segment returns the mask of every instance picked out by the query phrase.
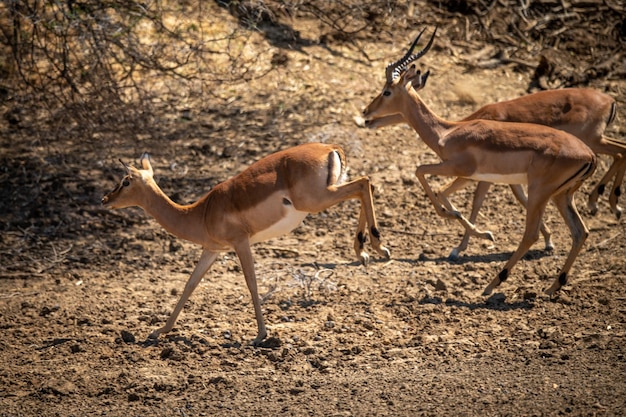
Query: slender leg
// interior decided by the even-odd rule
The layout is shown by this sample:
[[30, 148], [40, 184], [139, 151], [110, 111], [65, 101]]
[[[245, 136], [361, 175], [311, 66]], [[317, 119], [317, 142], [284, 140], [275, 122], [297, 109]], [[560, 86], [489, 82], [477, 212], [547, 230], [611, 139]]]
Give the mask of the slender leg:
[[[544, 237], [546, 251], [551, 251], [555, 248], [551, 240], [551, 232], [549, 228], [545, 224], [542, 219], [540, 229], [541, 232]], [[521, 185], [510, 185], [514, 195], [519, 202], [525, 207], [527, 207], [527, 198]]]
[[517, 248], [505, 265], [502, 271], [491, 282], [484, 290], [483, 295], [490, 295], [497, 286], [507, 279], [510, 272], [514, 265], [525, 255], [528, 250], [538, 239], [540, 226], [544, 211], [550, 196], [547, 192], [541, 195], [537, 193], [531, 193], [531, 189], [529, 186], [527, 209], [526, 226], [522, 240]]
[[[362, 177], [356, 181], [362, 181], [366, 183], [360, 200], [361, 201], [360, 218], [359, 223], [362, 222], [361, 218], [364, 214], [366, 221], [370, 228], [369, 232], [371, 237], [373, 247], [378, 254], [388, 259], [390, 258], [390, 252], [388, 248], [384, 247], [381, 243], [380, 231], [377, 223], [373, 201], [373, 187], [367, 177]], [[358, 229], [362, 229], [360, 225]], [[339, 186], [344, 187], [345, 185]]]
[[[469, 219], [470, 223], [474, 224], [476, 220], [485, 198], [492, 184], [488, 182], [479, 182], [477, 185], [472, 204], [472, 210]], [[454, 261], [459, 258], [459, 254], [467, 249], [470, 237], [470, 233], [466, 230], [460, 244], [452, 250], [449, 256], [449, 259]], [[444, 191], [448, 191], [449, 187]], [[448, 195], [447, 193], [443, 195]]]
[[267, 337], [267, 330], [264, 321], [258, 291], [253, 256], [247, 237], [246, 239], [237, 244], [234, 249], [240, 261], [246, 283], [252, 298], [258, 329], [257, 337], [252, 342], [253, 346], [257, 346]]
[[[438, 196], [443, 196], [444, 200], [449, 202], [449, 196], [464, 188], [469, 184], [474, 181], [467, 178], [459, 177], [454, 180], [437, 193], [435, 194]], [[447, 209], [451, 211], [455, 211], [452, 205], [450, 205]]]
[[390, 251], [381, 244], [381, 236], [376, 219], [371, 188], [371, 183], [367, 177], [361, 177], [347, 183], [339, 185], [330, 185], [325, 189], [320, 191], [313, 196], [309, 194], [303, 194], [298, 196], [296, 209], [303, 211], [314, 213], [324, 210], [341, 202], [353, 199], [358, 199], [361, 204], [361, 212], [359, 216], [359, 226], [355, 237], [354, 246], [357, 256], [362, 263], [366, 263], [370, 256], [364, 253], [363, 246], [365, 241], [366, 225], [368, 226], [373, 248], [381, 255], [387, 258], [390, 258]]
[[618, 163], [618, 157], [613, 157], [613, 162], [608, 170], [600, 180], [589, 195], [588, 204], [588, 208], [592, 215], [596, 214], [598, 210], [597, 201], [600, 195], [604, 193], [606, 186], [612, 178], [616, 176], [620, 167]]
[[590, 193], [588, 201], [588, 208], [593, 215], [597, 214], [597, 202], [599, 195], [603, 194], [604, 190], [610, 179], [614, 177], [613, 187], [609, 199], [612, 211], [619, 220], [621, 214], [621, 210], [617, 205], [617, 201], [619, 196], [619, 192], [623, 179], [623, 173], [626, 169], [626, 143], [606, 136], [602, 136], [599, 141], [588, 142], [595, 154], [604, 154], [612, 157], [613, 161], [609, 169]]
[[626, 173], [626, 155], [622, 155], [619, 164], [619, 168], [614, 178], [613, 186], [610, 194], [609, 199], [611, 210], [618, 220], [621, 218], [622, 210], [618, 205], [618, 201], [621, 194], [621, 187], [624, 177]]
[[390, 258], [390, 251], [381, 244], [381, 237], [376, 218], [374, 209], [371, 183], [368, 177], [361, 177], [344, 184], [338, 185], [330, 185], [326, 190], [328, 194], [319, 200], [324, 202], [325, 208], [332, 206], [346, 200], [353, 199], [358, 199], [361, 205], [359, 219], [359, 224], [354, 244], [355, 249], [361, 263], [366, 264], [369, 260], [369, 255], [365, 252], [363, 248], [365, 240], [365, 228], [369, 225], [369, 232], [374, 250], [380, 255], [388, 259]]
[[456, 210], [451, 211], [446, 207], [452, 207], [447, 198], [442, 194], [439, 199], [432, 190], [424, 175], [460, 176], [455, 172], [453, 172], [454, 166], [454, 162], [445, 161], [439, 164], [431, 164], [418, 166], [416, 170], [416, 174], [426, 193], [433, 205], [437, 213], [442, 217], [459, 221], [466, 231], [475, 236], [494, 241], [493, 235], [489, 232], [485, 232], [478, 229]]
[[367, 221], [365, 212], [362, 208], [360, 211], [357, 232], [354, 242], [354, 248], [358, 258], [363, 265], [368, 265], [370, 258], [369, 254], [365, 251], [364, 247], [366, 240], [366, 235]]
[[567, 283], [567, 276], [577, 256], [581, 250], [589, 234], [589, 232], [582, 220], [579, 213], [576, 208], [573, 195], [577, 187], [566, 192], [553, 197], [554, 202], [569, 228], [572, 236], [572, 247], [564, 264], [559, 275], [550, 288], [545, 291], [550, 297], [563, 286]]
[[201, 282], [202, 278], [217, 258], [218, 253], [204, 250], [201, 255], [200, 259], [193, 271], [190, 278], [186, 284], [183, 292], [173, 311], [170, 315], [165, 325], [161, 328], [152, 332], [149, 336], [150, 339], [154, 339], [158, 338], [160, 334], [171, 331], [176, 321], [186, 302], [197, 286]]

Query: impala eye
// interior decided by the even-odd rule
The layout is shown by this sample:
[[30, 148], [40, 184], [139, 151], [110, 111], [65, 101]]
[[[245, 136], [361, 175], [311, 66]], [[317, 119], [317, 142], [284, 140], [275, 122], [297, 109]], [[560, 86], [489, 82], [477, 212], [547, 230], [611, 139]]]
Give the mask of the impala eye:
[[126, 187], [130, 185], [130, 181], [128, 179], [124, 179], [122, 183], [123, 186]]
[[390, 96], [391, 94], [392, 93], [388, 90], [384, 90], [386, 91], [383, 91], [383, 96]]

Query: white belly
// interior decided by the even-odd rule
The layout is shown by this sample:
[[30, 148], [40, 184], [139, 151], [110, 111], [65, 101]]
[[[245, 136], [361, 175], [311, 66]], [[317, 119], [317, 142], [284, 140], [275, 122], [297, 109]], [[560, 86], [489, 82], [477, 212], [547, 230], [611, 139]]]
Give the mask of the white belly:
[[472, 174], [471, 179], [478, 181], [482, 181], [486, 182], [502, 184], [527, 184], [528, 180], [527, 173], [506, 174], [482, 173], [477, 173], [473, 175]]
[[250, 243], [252, 244], [264, 241], [287, 234], [300, 225], [304, 219], [309, 213], [296, 210], [291, 205], [287, 211], [285, 216], [265, 230], [263, 230], [250, 237]]

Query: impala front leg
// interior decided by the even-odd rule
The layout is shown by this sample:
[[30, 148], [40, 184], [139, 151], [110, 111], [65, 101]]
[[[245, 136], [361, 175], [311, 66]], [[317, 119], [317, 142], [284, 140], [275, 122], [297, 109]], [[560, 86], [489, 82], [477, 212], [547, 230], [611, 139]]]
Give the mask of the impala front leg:
[[173, 311], [170, 315], [165, 325], [161, 328], [156, 330], [149, 335], [149, 339], [157, 339], [160, 335], [171, 331], [176, 321], [186, 302], [197, 286], [201, 282], [202, 278], [217, 258], [218, 253], [204, 250], [201, 255], [200, 259], [187, 283], [181, 296]]
[[257, 346], [267, 337], [267, 330], [264, 321], [257, 285], [253, 256], [248, 239], [246, 238], [245, 240], [236, 245], [235, 250], [241, 264], [247, 286], [251, 295], [255, 313], [258, 329], [257, 337], [253, 340], [252, 345]]
[[[446, 202], [444, 204], [435, 194], [424, 176], [427, 175], [458, 176], [453, 173], [447, 172], [446, 162], [439, 164], [431, 164], [418, 166], [415, 173], [432, 203], [437, 213], [442, 217], [459, 221], [466, 231], [475, 236], [488, 240], [495, 241], [491, 232], [487, 231], [482, 231], [478, 229], [464, 217], [461, 213], [456, 210], [442, 194], [441, 198]], [[454, 209], [450, 211], [447, 207]]]
[[[479, 182], [475, 191], [472, 205], [472, 209], [469, 220], [470, 224], [474, 224], [485, 197], [491, 185], [489, 182]], [[469, 184], [469, 183], [473, 181], [465, 178], [458, 178], [443, 189], [439, 194], [440, 195], [447, 200], [450, 195]], [[467, 249], [470, 237], [470, 232], [466, 230], [461, 242], [457, 247], [453, 248], [448, 258], [453, 261], [458, 260], [459, 254]]]

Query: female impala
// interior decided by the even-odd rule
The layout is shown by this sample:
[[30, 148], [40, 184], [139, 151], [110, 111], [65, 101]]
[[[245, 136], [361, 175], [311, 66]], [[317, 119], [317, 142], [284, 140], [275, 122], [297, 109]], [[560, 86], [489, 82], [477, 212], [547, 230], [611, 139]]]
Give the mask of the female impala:
[[[609, 200], [611, 210], [619, 220], [622, 210], [617, 204], [626, 167], [626, 143], [604, 136], [603, 132], [615, 117], [616, 111], [615, 99], [594, 89], [576, 88], [565, 89], [539, 92], [511, 100], [486, 105], [461, 121], [467, 121], [479, 119], [542, 124], [566, 131], [576, 136], [588, 145], [596, 155], [605, 154], [613, 158], [612, 165], [589, 195], [588, 207], [593, 214], [597, 213], [597, 200], [610, 180], [614, 178]], [[471, 215], [469, 221], [474, 222], [491, 184], [487, 182], [479, 182], [475, 192]], [[366, 127], [375, 128], [406, 122], [400, 114], [387, 116], [368, 120]], [[441, 192], [446, 196], [466, 185], [471, 181], [460, 177]], [[462, 243], [451, 251], [450, 258], [455, 259], [468, 245], [470, 234], [465, 232]], [[526, 199], [522, 186], [513, 183], [511, 187], [517, 199], [525, 205]], [[552, 250], [552, 244], [549, 230], [542, 224], [541, 230], [544, 236], [547, 250]]]
[[581, 219], [573, 201], [574, 193], [595, 168], [595, 155], [586, 145], [569, 133], [541, 125], [480, 120], [457, 122], [446, 121], [434, 114], [422, 101], [417, 92], [425, 86], [429, 73], [421, 74], [411, 63], [426, 53], [434, 40], [436, 29], [427, 45], [421, 52], [411, 55], [417, 39], [404, 57], [386, 67], [386, 82], [382, 91], [363, 112], [366, 120], [399, 114], [414, 128], [422, 139], [441, 159], [441, 163], [418, 166], [416, 174], [438, 213], [445, 217], [459, 220], [469, 232], [484, 236], [451, 205], [445, 195], [435, 195], [426, 179], [426, 175], [439, 175], [464, 178], [473, 180], [511, 184], [528, 184], [528, 193], [526, 226], [522, 241], [502, 270], [486, 288], [483, 294], [488, 295], [503, 281], [507, 278], [512, 268], [538, 238], [542, 215], [549, 200], [553, 200], [570, 229], [573, 241], [572, 247], [558, 277], [546, 292], [551, 296], [567, 282], [567, 275], [588, 235], [588, 231]]
[[346, 172], [345, 154], [339, 146], [316, 143], [308, 143], [270, 155], [258, 161], [236, 176], [216, 186], [197, 202], [189, 205], [178, 205], [167, 197], [153, 179], [153, 172], [147, 153], [141, 157], [141, 170], [124, 164], [127, 174], [113, 191], [103, 197], [102, 204], [110, 208], [141, 207], [172, 234], [203, 246], [203, 252], [179, 300], [165, 325], [151, 334], [149, 338], [158, 338], [159, 334], [171, 331], [185, 303], [221, 251], [234, 250], [238, 256], [253, 303], [259, 332], [253, 342], [257, 346], [267, 335], [258, 294], [251, 244], [283, 235], [296, 228], [308, 214], [318, 212], [348, 199], [359, 199], [362, 205], [354, 247], [361, 262], [366, 265], [370, 256], [363, 250], [368, 225], [374, 249], [387, 259], [391, 252], [381, 244], [373, 206], [371, 184], [366, 176], [341, 184]]

